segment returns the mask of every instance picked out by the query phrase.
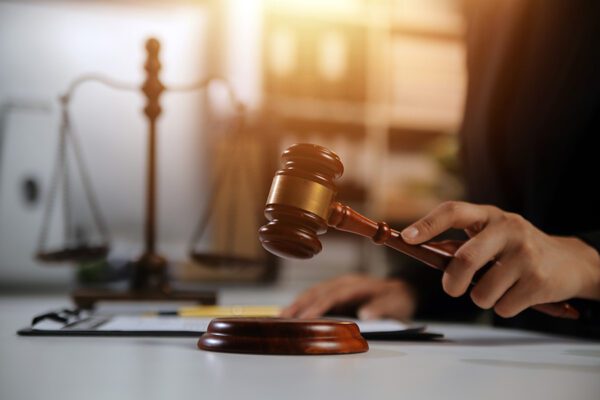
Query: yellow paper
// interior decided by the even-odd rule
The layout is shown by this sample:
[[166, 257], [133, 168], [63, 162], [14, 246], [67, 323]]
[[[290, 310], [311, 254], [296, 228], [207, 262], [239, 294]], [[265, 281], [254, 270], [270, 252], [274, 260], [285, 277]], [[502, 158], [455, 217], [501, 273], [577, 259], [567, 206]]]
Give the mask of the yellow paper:
[[262, 306], [234, 305], [232, 306], [197, 306], [183, 307], [178, 310], [178, 315], [184, 317], [231, 317], [236, 316], [259, 317], [275, 317], [279, 315], [281, 311], [281, 308], [277, 306]]

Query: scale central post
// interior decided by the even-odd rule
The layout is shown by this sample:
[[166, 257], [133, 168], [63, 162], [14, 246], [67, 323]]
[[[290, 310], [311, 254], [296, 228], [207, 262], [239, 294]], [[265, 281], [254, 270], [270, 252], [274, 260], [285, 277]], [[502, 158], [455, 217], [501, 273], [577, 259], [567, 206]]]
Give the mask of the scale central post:
[[151, 38], [146, 43], [147, 58], [144, 67], [146, 74], [146, 79], [141, 88], [147, 100], [144, 112], [148, 119], [149, 133], [148, 131], [146, 194], [144, 238], [144, 252], [133, 265], [133, 272], [131, 284], [131, 288], [135, 290], [146, 289], [153, 289], [168, 293], [170, 290], [166, 273], [167, 261], [163, 256], [157, 253], [156, 246], [157, 172], [157, 145], [156, 122], [162, 111], [160, 104], [160, 97], [166, 88], [160, 80], [159, 74], [161, 69], [159, 57], [160, 44], [157, 39]]
[[156, 235], [156, 205], [157, 183], [156, 175], [157, 171], [156, 138], [156, 121], [162, 111], [159, 101], [159, 98], [165, 89], [164, 85], [160, 82], [159, 74], [161, 67], [158, 57], [158, 53], [160, 48], [159, 42], [155, 39], [149, 39], [146, 45], [148, 57], [144, 67], [147, 72], [147, 78], [142, 87], [142, 90], [147, 98], [147, 104], [144, 111], [148, 118], [149, 122], [147, 183], [146, 224], [145, 230], [146, 248], [146, 253], [154, 253], [155, 249]]
[[76, 290], [72, 293], [73, 301], [81, 308], [91, 309], [96, 302], [101, 300], [124, 301], [181, 301], [205, 304], [216, 304], [216, 293], [209, 291], [196, 291], [174, 290], [170, 285], [167, 272], [168, 263], [166, 258], [157, 252], [157, 200], [158, 196], [157, 161], [157, 152], [158, 148], [156, 122], [162, 111], [160, 104], [160, 98], [162, 93], [167, 90], [161, 81], [159, 75], [162, 66], [159, 59], [160, 43], [156, 38], [149, 38], [145, 45], [147, 57], [144, 66], [146, 73], [146, 78], [140, 89], [146, 97], [146, 104], [144, 113], [148, 121], [148, 135], [146, 177], [146, 196], [144, 230], [144, 249], [142, 254], [130, 264], [132, 267], [131, 278], [128, 291], [117, 291], [110, 289], [100, 289], [84, 288]]

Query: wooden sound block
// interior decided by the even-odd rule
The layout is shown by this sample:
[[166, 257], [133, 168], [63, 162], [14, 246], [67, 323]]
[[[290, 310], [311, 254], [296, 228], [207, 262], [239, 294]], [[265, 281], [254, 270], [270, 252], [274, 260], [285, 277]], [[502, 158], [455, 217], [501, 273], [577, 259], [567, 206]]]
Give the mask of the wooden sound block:
[[206, 332], [198, 341], [198, 347], [203, 350], [220, 352], [261, 354], [304, 355], [340, 354], [358, 353], [368, 351], [368, 345], [366, 341], [361, 335], [358, 327], [354, 322], [325, 319], [312, 319], [308, 320], [276, 318], [236, 318], [217, 318], [212, 320]]

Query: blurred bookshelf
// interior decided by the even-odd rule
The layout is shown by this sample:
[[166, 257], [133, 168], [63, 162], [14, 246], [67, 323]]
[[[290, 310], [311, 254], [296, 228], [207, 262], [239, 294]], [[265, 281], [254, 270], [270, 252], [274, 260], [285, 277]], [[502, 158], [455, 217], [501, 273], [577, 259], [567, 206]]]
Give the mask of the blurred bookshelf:
[[263, 69], [264, 107], [269, 118], [277, 119], [280, 148], [299, 141], [314, 141], [330, 147], [340, 154], [346, 166], [345, 176], [341, 182], [340, 198], [370, 216], [402, 224], [415, 219], [446, 198], [460, 196], [460, 183], [445, 167], [455, 151], [456, 132], [460, 123], [465, 93], [465, 83], [462, 2], [458, 0], [354, 0], [313, 2], [265, 0], [263, 28]]

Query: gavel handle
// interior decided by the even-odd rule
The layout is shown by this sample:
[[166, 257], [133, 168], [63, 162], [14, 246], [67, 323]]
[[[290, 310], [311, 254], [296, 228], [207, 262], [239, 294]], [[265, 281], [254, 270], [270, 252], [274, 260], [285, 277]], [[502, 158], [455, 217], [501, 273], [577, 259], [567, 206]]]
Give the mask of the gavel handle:
[[[412, 245], [405, 242], [398, 231], [390, 228], [387, 223], [372, 221], [350, 208], [338, 202], [334, 202], [331, 206], [328, 225], [338, 230], [352, 233], [371, 238], [375, 244], [388, 246], [422, 262], [431, 267], [442, 271], [446, 269], [457, 250], [465, 242], [452, 240], [453, 241], [429, 242], [418, 245]], [[536, 305], [531, 308], [554, 317], [570, 319], [579, 319], [580, 313], [567, 302], [557, 302]], [[488, 271], [493, 265], [495, 261], [490, 261], [476, 273], [471, 285], [475, 285], [480, 277]]]

